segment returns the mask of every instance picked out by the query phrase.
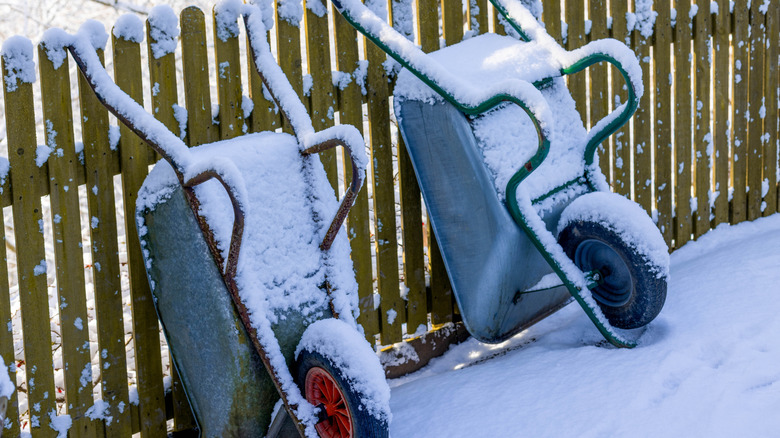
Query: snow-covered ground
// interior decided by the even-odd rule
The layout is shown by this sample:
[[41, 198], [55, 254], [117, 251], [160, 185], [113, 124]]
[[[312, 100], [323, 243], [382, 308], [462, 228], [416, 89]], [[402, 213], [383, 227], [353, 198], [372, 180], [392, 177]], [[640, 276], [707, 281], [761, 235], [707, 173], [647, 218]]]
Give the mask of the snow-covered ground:
[[780, 433], [780, 278], [780, 214], [735, 226], [721, 226], [672, 254], [671, 281], [664, 310], [640, 338], [640, 345], [631, 351], [608, 347], [580, 308], [574, 303], [528, 330], [499, 345], [489, 345], [470, 340], [458, 346], [413, 375], [391, 381], [392, 435], [398, 437], [488, 437], [570, 437], [645, 436], [770, 437]]

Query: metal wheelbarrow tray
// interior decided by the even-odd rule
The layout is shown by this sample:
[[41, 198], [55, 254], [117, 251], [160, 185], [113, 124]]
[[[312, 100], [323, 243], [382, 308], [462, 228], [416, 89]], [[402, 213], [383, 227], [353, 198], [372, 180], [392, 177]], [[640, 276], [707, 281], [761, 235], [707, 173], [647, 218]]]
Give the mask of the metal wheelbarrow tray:
[[[231, 26], [243, 15], [256, 67], [296, 135], [266, 132], [189, 148], [112, 83], [90, 45], [90, 34], [71, 37], [68, 48], [101, 102], [124, 123], [164, 157], [146, 179], [138, 195], [136, 218], [153, 298], [177, 368], [203, 436], [262, 436], [269, 432], [273, 409], [280, 397], [301, 436], [387, 436], [390, 418], [389, 392], [379, 360], [356, 327], [357, 289], [345, 234], [337, 234], [361, 186], [367, 162], [362, 138], [356, 129], [345, 124], [315, 133], [306, 111], [270, 53], [263, 16], [269, 12], [233, 1], [216, 6], [221, 24]], [[316, 153], [342, 145], [351, 158], [353, 179], [341, 203], [336, 199]]]
[[[648, 216], [638, 205], [610, 192], [595, 157], [596, 147], [632, 117], [642, 93], [641, 70], [633, 53], [623, 44], [613, 40], [596, 41], [568, 53], [553, 40], [519, 0], [491, 0], [515, 37], [488, 34], [475, 37], [426, 55], [357, 0], [334, 0], [334, 4], [349, 22], [403, 66], [394, 93], [395, 113], [423, 195], [464, 322], [471, 335], [485, 342], [499, 342], [564, 306], [570, 296], [576, 299], [606, 339], [618, 347], [633, 347], [638, 333], [622, 330], [645, 326], [660, 312], [665, 299], [668, 274], [668, 248]], [[603, 60], [615, 65], [628, 85], [628, 100], [587, 132], [562, 78]]]

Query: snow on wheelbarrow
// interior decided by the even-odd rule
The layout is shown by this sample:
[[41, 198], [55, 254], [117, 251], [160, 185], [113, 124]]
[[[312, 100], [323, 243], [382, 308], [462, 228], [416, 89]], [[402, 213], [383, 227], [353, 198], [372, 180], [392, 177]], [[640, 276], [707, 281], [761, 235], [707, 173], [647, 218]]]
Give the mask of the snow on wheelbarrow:
[[[618, 40], [597, 40], [569, 53], [552, 39], [525, 4], [536, 3], [534, 10], [542, 11], [537, 1], [491, 0], [511, 36], [481, 34], [426, 55], [359, 0], [331, 0], [347, 21], [403, 66], [394, 91], [394, 110], [420, 187], [464, 323], [470, 334], [483, 342], [499, 342], [558, 310], [573, 296], [608, 342], [619, 347], [634, 347], [640, 331], [627, 331], [645, 326], [661, 311], [667, 291], [669, 258], [665, 242], [647, 214], [629, 200], [610, 192], [595, 156], [596, 147], [632, 118], [642, 94], [641, 70], [634, 53]], [[617, 68], [627, 84], [628, 99], [587, 132], [563, 78], [599, 62], [609, 62]]]
[[[357, 291], [346, 236], [339, 230], [363, 182], [367, 160], [362, 136], [353, 126], [343, 125], [315, 132], [308, 114], [271, 54], [267, 41], [270, 11], [228, 0], [216, 6], [218, 30], [238, 34], [238, 17], [243, 17], [257, 70], [295, 134], [264, 132], [189, 148], [114, 84], [94, 52], [105, 44], [105, 32], [91, 24], [72, 36], [61, 31], [49, 34], [47, 50], [68, 49], [99, 99], [113, 114], [165, 158], [155, 165], [139, 192], [136, 207], [138, 229], [156, 309], [202, 436], [264, 436], [271, 427], [278, 429], [282, 416], [271, 417], [280, 397], [285, 409], [301, 436], [387, 436], [390, 419], [389, 392], [379, 360], [357, 327]], [[350, 156], [353, 178], [341, 202], [337, 201], [316, 153], [341, 145]]]

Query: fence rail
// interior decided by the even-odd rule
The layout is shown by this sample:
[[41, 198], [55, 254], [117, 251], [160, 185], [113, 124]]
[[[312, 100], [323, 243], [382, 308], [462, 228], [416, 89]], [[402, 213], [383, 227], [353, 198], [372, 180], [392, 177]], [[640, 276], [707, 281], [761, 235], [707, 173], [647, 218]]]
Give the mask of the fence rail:
[[[35, 437], [56, 435], [57, 415], [71, 415], [70, 436], [165, 436], [167, 418], [174, 418], [178, 430], [194, 424], [176, 376], [165, 386], [163, 375], [170, 369], [152, 304], [132, 217], [137, 190], [156, 156], [133, 133], [121, 126], [118, 144], [110, 117], [80, 76], [65, 64], [56, 66], [38, 46], [39, 85], [16, 81], [3, 60], [6, 135], [10, 172], [0, 179], [0, 200], [4, 208], [0, 271], [0, 350], [20, 388], [9, 403], [4, 436], [15, 436], [28, 427]], [[684, 1], [544, 0], [543, 20], [550, 34], [570, 50], [596, 39], [612, 37], [631, 45], [641, 62], [645, 91], [637, 116], [599, 149], [600, 164], [614, 190], [634, 199], [653, 216], [669, 246], [676, 249], [721, 223], [736, 223], [775, 213], [778, 208], [778, 101], [780, 97], [780, 9], [776, 1], [734, 2]], [[385, 54], [358, 35], [336, 12], [321, 16], [306, 7], [302, 21], [277, 16], [272, 38], [281, 66], [310, 111], [316, 130], [338, 123], [354, 124], [367, 137], [373, 166], [347, 222], [360, 298], [360, 321], [370, 339], [384, 346], [457, 319], [458, 312], [435, 239], [428, 223], [410, 161], [391, 119], [393, 75], [385, 67]], [[145, 86], [149, 111], [192, 146], [260, 130], [289, 129], [265, 94], [240, 35], [223, 40], [206, 31], [215, 28], [213, 15], [192, 7], [180, 12], [180, 43], [176, 53], [155, 58], [152, 49], [155, 22], [146, 21], [146, 44], [113, 36], [110, 53], [116, 82], [136, 100], [143, 103]], [[394, 0], [388, 4], [391, 22], [428, 52], [486, 31], [505, 32], [488, 0]], [[626, 97], [609, 66], [599, 65], [567, 79], [586, 126], [592, 126]], [[340, 191], [351, 176], [343, 157], [333, 152], [322, 157], [333, 187]], [[42, 110], [44, 124], [35, 126], [36, 101]], [[218, 102], [218, 116], [212, 114], [212, 97]]]

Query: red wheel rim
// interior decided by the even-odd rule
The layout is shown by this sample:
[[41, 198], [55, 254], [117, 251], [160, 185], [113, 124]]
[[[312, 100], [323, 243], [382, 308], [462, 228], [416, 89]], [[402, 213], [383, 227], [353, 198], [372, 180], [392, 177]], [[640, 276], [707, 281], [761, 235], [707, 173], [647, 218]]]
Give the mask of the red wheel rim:
[[328, 419], [318, 423], [315, 427], [319, 435], [324, 438], [353, 438], [352, 423], [352, 416], [347, 405], [343, 392], [330, 374], [320, 367], [312, 367], [307, 373], [305, 380], [305, 398], [315, 406], [323, 405]]

